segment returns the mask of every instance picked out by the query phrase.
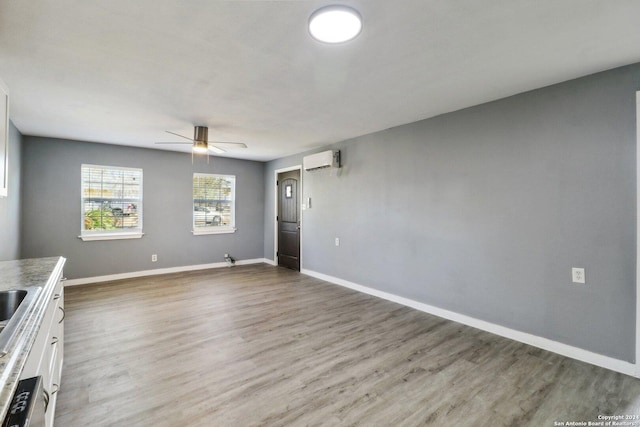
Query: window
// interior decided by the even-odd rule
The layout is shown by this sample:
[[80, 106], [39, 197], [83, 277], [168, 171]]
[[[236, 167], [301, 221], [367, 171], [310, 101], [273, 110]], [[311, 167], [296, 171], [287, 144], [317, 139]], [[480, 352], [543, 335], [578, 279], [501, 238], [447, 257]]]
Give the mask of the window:
[[80, 238], [84, 240], [98, 240], [136, 238], [142, 237], [142, 169], [89, 165], [82, 165], [81, 175], [82, 183], [81, 199], [82, 209], [82, 226]]
[[229, 175], [216, 175], [195, 173], [193, 176], [193, 234], [231, 233], [235, 231], [235, 176]]

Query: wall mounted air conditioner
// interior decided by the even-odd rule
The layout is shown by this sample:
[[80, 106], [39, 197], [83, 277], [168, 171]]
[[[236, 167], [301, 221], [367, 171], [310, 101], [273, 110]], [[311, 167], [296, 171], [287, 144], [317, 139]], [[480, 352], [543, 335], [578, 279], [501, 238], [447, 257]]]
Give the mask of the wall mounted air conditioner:
[[324, 168], [328, 168], [332, 167], [339, 168], [340, 166], [340, 150], [330, 150], [322, 152], [303, 157], [303, 166], [305, 171], [311, 171]]

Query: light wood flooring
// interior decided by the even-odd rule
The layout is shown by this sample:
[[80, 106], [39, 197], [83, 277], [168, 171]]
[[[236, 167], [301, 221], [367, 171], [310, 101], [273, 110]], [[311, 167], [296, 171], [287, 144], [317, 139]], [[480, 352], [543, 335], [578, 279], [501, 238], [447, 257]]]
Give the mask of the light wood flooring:
[[266, 265], [246, 266], [151, 277], [66, 288], [65, 353], [62, 386], [58, 396], [56, 427], [115, 426], [471, 426], [553, 426], [555, 422], [598, 421], [598, 415], [640, 414], [640, 380], [573, 360], [290, 271]]

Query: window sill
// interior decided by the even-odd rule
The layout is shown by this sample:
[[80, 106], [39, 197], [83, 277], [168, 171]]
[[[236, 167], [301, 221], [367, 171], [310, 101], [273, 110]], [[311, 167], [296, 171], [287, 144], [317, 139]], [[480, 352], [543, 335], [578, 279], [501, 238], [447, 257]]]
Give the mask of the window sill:
[[85, 241], [92, 241], [109, 240], [132, 239], [137, 239], [143, 237], [144, 233], [140, 232], [136, 232], [132, 233], [115, 233], [101, 234], [81, 235], [77, 237]]
[[221, 234], [226, 234], [235, 233], [236, 229], [237, 228], [225, 228], [217, 230], [215, 229], [196, 230], [192, 230], [192, 234], [195, 235], [200, 235]]

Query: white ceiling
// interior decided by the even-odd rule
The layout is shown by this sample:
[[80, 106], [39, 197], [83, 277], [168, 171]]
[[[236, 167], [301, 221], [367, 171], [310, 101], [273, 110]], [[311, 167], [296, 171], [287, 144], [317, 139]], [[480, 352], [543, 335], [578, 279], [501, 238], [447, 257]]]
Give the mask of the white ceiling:
[[229, 150], [227, 156], [265, 161], [611, 68], [640, 61], [640, 0], [347, 0], [340, 3], [357, 8], [365, 21], [362, 33], [352, 42], [332, 46], [316, 42], [307, 34], [307, 18], [318, 7], [338, 1], [94, 0], [0, 0], [0, 76], [11, 92], [11, 119], [23, 134], [167, 149], [190, 151], [190, 146], [156, 146], [156, 141], [181, 141], [164, 130], [192, 136], [194, 124], [208, 126], [210, 139], [245, 142], [248, 150]]

